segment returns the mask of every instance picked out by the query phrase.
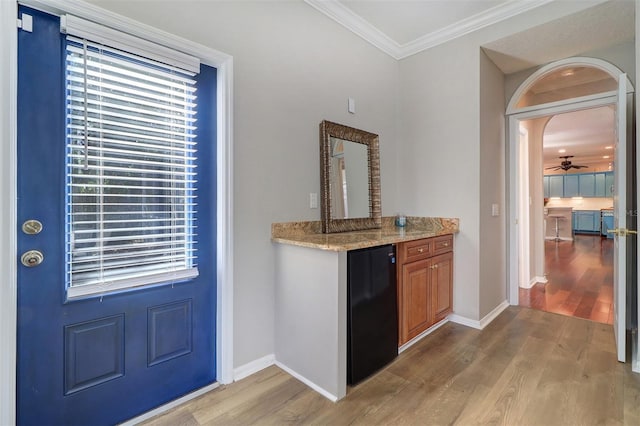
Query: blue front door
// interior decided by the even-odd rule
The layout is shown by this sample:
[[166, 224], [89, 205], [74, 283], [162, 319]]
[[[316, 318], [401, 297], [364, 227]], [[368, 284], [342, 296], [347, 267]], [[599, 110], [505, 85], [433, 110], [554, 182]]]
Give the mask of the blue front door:
[[[48, 425], [59, 424], [113, 424], [133, 417], [215, 381], [216, 232], [215, 225], [215, 142], [216, 70], [203, 66], [197, 77], [198, 108], [197, 143], [197, 212], [195, 216], [198, 238], [190, 242], [197, 250], [199, 275], [195, 278], [125, 291], [98, 293], [85, 297], [69, 298], [67, 277], [68, 241], [65, 218], [69, 213], [65, 160], [67, 141], [65, 106], [65, 38], [60, 32], [59, 17], [21, 7], [20, 12], [33, 16], [33, 33], [19, 30], [18, 63], [18, 254], [37, 249], [45, 258], [37, 266], [24, 266], [18, 258], [18, 318], [17, 415], [18, 424]], [[22, 224], [31, 220], [42, 223], [42, 231], [35, 234], [32, 221], [23, 228]]]

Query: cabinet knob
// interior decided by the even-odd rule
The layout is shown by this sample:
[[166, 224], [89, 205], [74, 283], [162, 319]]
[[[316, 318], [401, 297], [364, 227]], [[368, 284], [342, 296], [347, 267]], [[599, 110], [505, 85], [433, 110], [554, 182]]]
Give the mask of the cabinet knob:
[[418, 251], [419, 253], [423, 253], [424, 249], [423, 248], [419, 248]]
[[449, 245], [448, 241], [447, 243], [446, 241], [443, 245], [444, 247], [448, 247]]

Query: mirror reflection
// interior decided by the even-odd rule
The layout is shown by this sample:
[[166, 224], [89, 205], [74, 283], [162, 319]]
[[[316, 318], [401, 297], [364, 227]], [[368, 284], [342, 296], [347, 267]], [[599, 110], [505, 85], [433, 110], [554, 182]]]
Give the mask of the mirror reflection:
[[358, 218], [370, 217], [369, 206], [369, 179], [367, 146], [362, 144], [331, 137], [331, 197], [331, 217], [335, 219]]
[[324, 120], [320, 125], [321, 183], [322, 187], [321, 198], [322, 207], [321, 211], [323, 232], [341, 232], [365, 229], [381, 228], [381, 216], [379, 162], [378, 135]]

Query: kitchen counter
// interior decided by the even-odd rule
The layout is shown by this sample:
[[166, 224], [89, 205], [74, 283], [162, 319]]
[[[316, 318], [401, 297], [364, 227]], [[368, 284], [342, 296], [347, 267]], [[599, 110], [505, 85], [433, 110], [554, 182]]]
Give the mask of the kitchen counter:
[[384, 217], [380, 229], [328, 234], [322, 234], [321, 221], [278, 223], [272, 224], [272, 239], [274, 243], [276, 281], [274, 294], [275, 316], [275, 342], [274, 353], [277, 365], [333, 402], [346, 396], [347, 384], [347, 273], [348, 267], [347, 254], [349, 250], [372, 247], [459, 232], [459, 219], [407, 217], [407, 225], [403, 228], [394, 227], [394, 217]]
[[[550, 239], [572, 241], [573, 239], [573, 231], [574, 227], [573, 220], [573, 215], [572, 213], [575, 209], [571, 207], [545, 207], [544, 211], [545, 227], [545, 239]], [[556, 236], [556, 217], [559, 218], [557, 223], [558, 227], [558, 232]]]
[[331, 251], [345, 251], [415, 240], [449, 234], [459, 233], [459, 218], [407, 217], [407, 225], [403, 227], [396, 227], [394, 223], [395, 217], [383, 217], [382, 222], [382, 228], [348, 232], [325, 234], [321, 232], [321, 221], [277, 223], [272, 224], [272, 242]]

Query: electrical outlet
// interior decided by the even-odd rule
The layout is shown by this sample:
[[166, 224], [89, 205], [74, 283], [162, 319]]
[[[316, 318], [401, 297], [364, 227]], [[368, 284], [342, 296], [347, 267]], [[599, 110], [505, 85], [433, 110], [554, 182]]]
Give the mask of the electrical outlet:
[[310, 193], [309, 196], [309, 204], [311, 209], [315, 209], [318, 208], [318, 194], [316, 193]]

